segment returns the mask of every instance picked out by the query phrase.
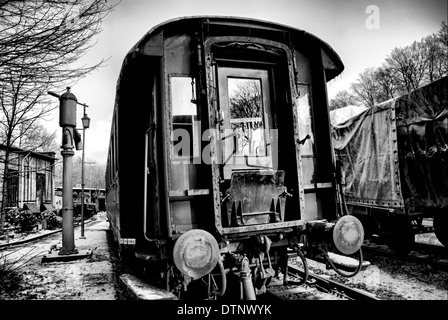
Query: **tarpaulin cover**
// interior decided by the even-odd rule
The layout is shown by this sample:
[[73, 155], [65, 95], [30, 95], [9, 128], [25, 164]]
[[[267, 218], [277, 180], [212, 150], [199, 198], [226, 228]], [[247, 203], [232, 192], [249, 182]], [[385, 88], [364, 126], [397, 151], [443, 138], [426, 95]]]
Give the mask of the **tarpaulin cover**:
[[418, 212], [430, 208], [448, 207], [448, 76], [410, 93], [374, 106], [341, 124], [333, 128], [332, 137], [337, 156], [344, 162], [346, 193], [347, 202], [384, 207], [402, 207], [407, 213]]
[[340, 108], [333, 110], [330, 111], [330, 121], [332, 126], [335, 126], [348, 120], [349, 119], [366, 110], [367, 108], [363, 106], [348, 105], [348, 106]]

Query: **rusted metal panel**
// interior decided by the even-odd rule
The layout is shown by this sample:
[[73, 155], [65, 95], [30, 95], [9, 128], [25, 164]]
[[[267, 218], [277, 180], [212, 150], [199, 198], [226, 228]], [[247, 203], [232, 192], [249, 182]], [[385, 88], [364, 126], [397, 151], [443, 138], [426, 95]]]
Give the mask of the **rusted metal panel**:
[[274, 233], [278, 229], [277, 231], [280, 232], [284, 231], [286, 228], [303, 226], [304, 222], [297, 220], [292, 221], [280, 222], [267, 224], [253, 225], [239, 227], [235, 227], [223, 228], [221, 232], [224, 235], [229, 235], [243, 236], [247, 237], [249, 233], [253, 232], [255, 235], [257, 232], [270, 231]]
[[171, 74], [182, 74], [189, 75], [191, 72], [191, 56], [193, 51], [191, 47], [191, 36], [184, 34], [180, 34], [164, 39], [164, 73], [165, 81], [168, 81], [167, 77]]
[[141, 51], [142, 54], [152, 56], [157, 56], [162, 57], [163, 55], [163, 31], [160, 32], [155, 34], [151, 37], [149, 38], [147, 42], [145, 42], [142, 50]]
[[335, 62], [328, 54], [323, 48], [321, 48], [321, 52], [323, 68], [324, 70], [331, 69], [331, 70], [339, 68]]
[[264, 223], [279, 222], [284, 220], [284, 216], [285, 202], [283, 193], [285, 189], [284, 186], [284, 171], [270, 172], [250, 171], [248, 172], [236, 172], [232, 173], [231, 186], [227, 192], [228, 198], [226, 204], [228, 216], [225, 220], [227, 226], [247, 225]]

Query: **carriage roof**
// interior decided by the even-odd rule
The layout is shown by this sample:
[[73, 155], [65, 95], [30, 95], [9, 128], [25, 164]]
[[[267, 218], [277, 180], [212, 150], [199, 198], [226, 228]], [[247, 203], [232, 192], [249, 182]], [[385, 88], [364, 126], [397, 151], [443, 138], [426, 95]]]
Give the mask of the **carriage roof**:
[[289, 33], [291, 41], [297, 48], [304, 40], [307, 44], [311, 43], [316, 46], [320, 47], [322, 55], [323, 69], [325, 70], [326, 80], [329, 81], [337, 76], [344, 70], [344, 66], [339, 56], [328, 44], [312, 34], [303, 30], [277, 23], [250, 18], [225, 16], [191, 16], [175, 18], [157, 25], [147, 32], [132, 48], [128, 53], [123, 64], [122, 70], [127, 63], [128, 59], [132, 59], [139, 54], [145, 55], [145, 45], [153, 39], [160, 31], [170, 29], [187, 30], [189, 26], [197, 26], [203, 22], [233, 26], [237, 25], [241, 27], [260, 29]]

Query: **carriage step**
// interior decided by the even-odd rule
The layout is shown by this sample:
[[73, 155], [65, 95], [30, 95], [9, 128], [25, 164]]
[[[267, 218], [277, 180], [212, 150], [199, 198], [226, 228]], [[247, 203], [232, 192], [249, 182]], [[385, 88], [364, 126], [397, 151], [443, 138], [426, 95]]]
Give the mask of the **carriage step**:
[[124, 274], [120, 276], [122, 284], [133, 299], [138, 300], [177, 300], [177, 297], [170, 292], [153, 286], [130, 274]]

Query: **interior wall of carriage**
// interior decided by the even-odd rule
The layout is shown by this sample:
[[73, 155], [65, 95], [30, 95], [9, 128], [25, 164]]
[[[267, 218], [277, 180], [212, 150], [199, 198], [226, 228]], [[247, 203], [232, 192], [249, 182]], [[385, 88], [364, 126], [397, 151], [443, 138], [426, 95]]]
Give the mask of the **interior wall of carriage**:
[[305, 201], [305, 209], [302, 218], [307, 221], [322, 218], [330, 220], [335, 219], [336, 207], [335, 173], [334, 158], [330, 137], [330, 130], [327, 91], [327, 79], [331, 79], [331, 70], [337, 70], [337, 66], [326, 51], [318, 44], [316, 39], [305, 38], [299, 39], [295, 43], [296, 75], [296, 82], [298, 93], [295, 101], [297, 108], [298, 118], [299, 142], [301, 150], [301, 172]]
[[[54, 166], [56, 158], [54, 152], [46, 153], [37, 153], [15, 148], [12, 148], [9, 158], [8, 174], [6, 186], [7, 190], [3, 190], [3, 179], [0, 180], [0, 193], [6, 192], [6, 206], [31, 209], [34, 211], [44, 211], [46, 207], [51, 208], [54, 206]], [[2, 160], [0, 163], [0, 173], [3, 178], [5, 168], [5, 164]], [[5, 152], [5, 148], [0, 145], [0, 157], [4, 158]]]
[[197, 92], [197, 67], [194, 56], [195, 52], [194, 32], [182, 29], [164, 29], [163, 38], [163, 50], [164, 56], [162, 84], [163, 102], [166, 107], [163, 115], [166, 124], [164, 142], [164, 147], [167, 166], [167, 194], [169, 213], [167, 212], [169, 236], [174, 236], [190, 229], [199, 228], [212, 231], [213, 219], [211, 192], [211, 179], [210, 170], [203, 160], [203, 146], [209, 143], [207, 134], [203, 135], [204, 130], [208, 128], [208, 116], [206, 110], [206, 105], [202, 105], [196, 101], [201, 93]]

